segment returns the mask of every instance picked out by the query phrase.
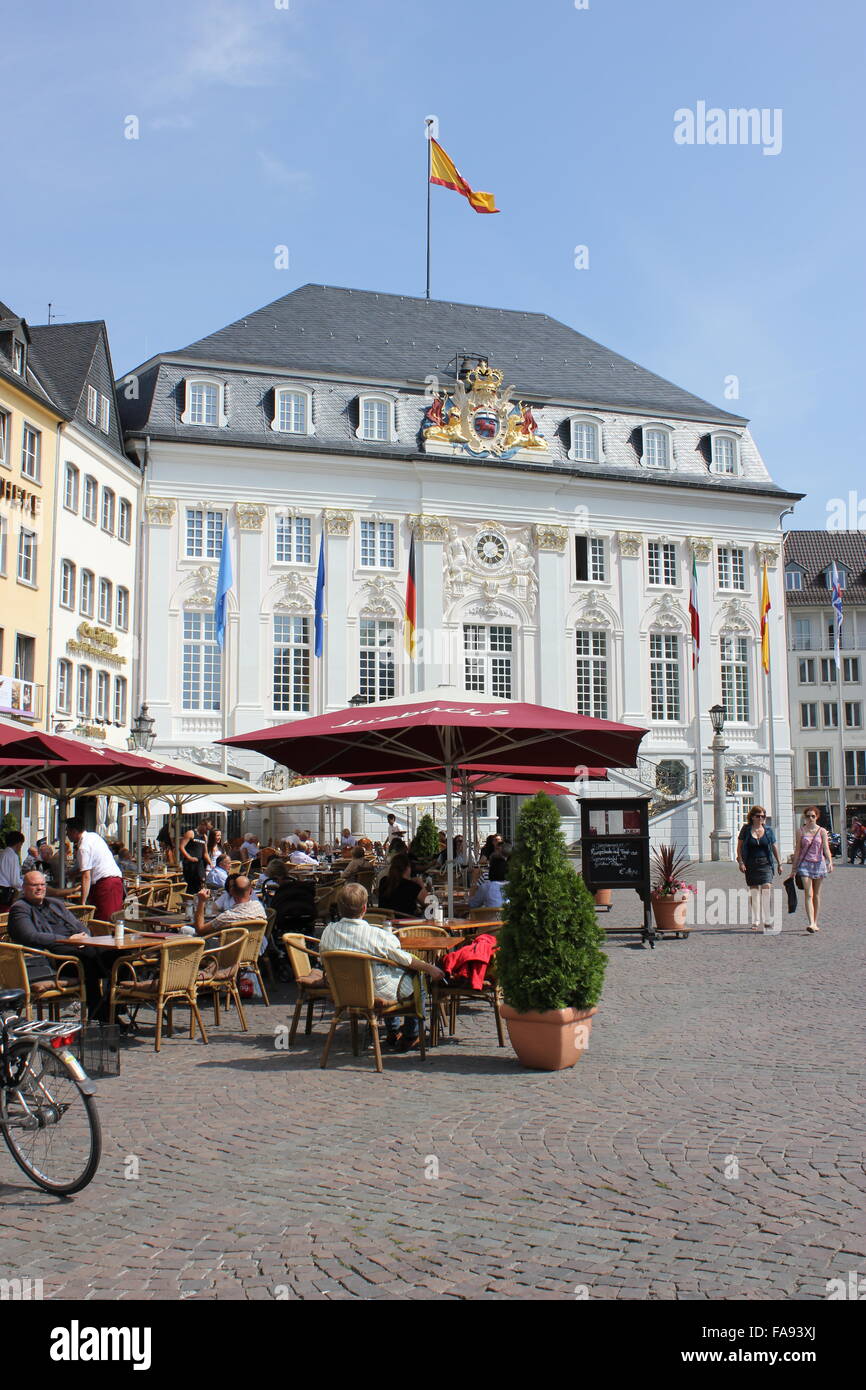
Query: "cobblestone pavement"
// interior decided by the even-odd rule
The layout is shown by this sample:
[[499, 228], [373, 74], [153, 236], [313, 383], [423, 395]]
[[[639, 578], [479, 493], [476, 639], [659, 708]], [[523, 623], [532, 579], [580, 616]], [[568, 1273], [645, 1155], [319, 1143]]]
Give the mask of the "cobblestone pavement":
[[[862, 980], [866, 870], [844, 866], [826, 885], [824, 930], [806, 936], [803, 915], [785, 919], [781, 935], [755, 936], [746, 924], [698, 927], [689, 940], [667, 940], [650, 952], [628, 937], [611, 937], [607, 983], [588, 1052], [575, 1069], [553, 1075], [526, 1071], [496, 1042], [491, 1013], [477, 1006], [461, 1016], [460, 1037], [429, 1056], [386, 1056], [384, 1076], [374, 1073], [370, 1054], [354, 1059], [344, 1035], [326, 1072], [320, 1071], [323, 1023], [291, 1053], [274, 1048], [274, 1030], [290, 1017], [291, 989], [282, 986], [270, 1009], [253, 1003], [247, 1036], [232, 1024], [213, 1030], [209, 1048], [176, 1034], [156, 1057], [148, 1033], [124, 1046], [123, 1075], [97, 1084], [105, 1141], [102, 1167], [89, 1189], [65, 1204], [35, 1190], [0, 1151], [0, 1274], [42, 1278], [48, 1298], [547, 1298], [589, 1297], [671, 1299], [823, 1299], [827, 1280], [864, 1267], [862, 1133]], [[708, 888], [737, 889], [742, 880], [728, 864], [699, 870]], [[636, 899], [615, 895], [619, 920]], [[130, 1155], [138, 1159], [139, 1177], [125, 1178]]]

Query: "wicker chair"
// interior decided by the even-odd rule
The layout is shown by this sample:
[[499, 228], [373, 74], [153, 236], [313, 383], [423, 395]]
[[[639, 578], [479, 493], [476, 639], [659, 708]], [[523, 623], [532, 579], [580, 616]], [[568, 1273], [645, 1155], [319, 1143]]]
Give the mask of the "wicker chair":
[[[23, 990], [25, 994], [24, 1017], [29, 1021], [32, 1017], [32, 1007], [35, 1003], [38, 1019], [43, 1019], [43, 1009], [47, 1006], [50, 1020], [59, 1019], [60, 1005], [65, 1002], [80, 1001], [83, 1007], [86, 1001], [82, 963], [78, 959], [4, 941], [0, 945], [0, 990]], [[37, 981], [30, 981], [26, 967], [27, 957], [48, 962], [54, 970], [53, 978]]]
[[473, 990], [466, 984], [455, 982], [447, 984], [439, 980], [432, 981], [431, 996], [431, 1046], [435, 1047], [439, 1042], [446, 1004], [449, 1011], [449, 1036], [455, 1036], [458, 1007], [461, 1000], [480, 1000], [491, 1005], [495, 1020], [499, 1047], [505, 1047], [505, 1042], [500, 1012], [500, 991], [496, 977], [495, 963], [492, 959], [488, 965], [485, 980], [480, 990]]
[[263, 939], [268, 929], [267, 920], [255, 919], [245, 924], [247, 936], [240, 962], [240, 970], [249, 972], [256, 976], [261, 989], [264, 1005], [269, 1007], [269, 999], [265, 988], [260, 966], [261, 950]]
[[81, 922], [83, 926], [89, 929], [91, 923], [95, 916], [96, 908], [90, 905], [74, 905], [67, 906], [67, 910]]
[[[198, 978], [198, 991], [200, 996], [210, 994], [213, 1002], [215, 1025], [219, 1025], [221, 996], [225, 995], [226, 1009], [232, 1001], [237, 1010], [243, 1031], [249, 1031], [238, 987], [238, 976], [248, 936], [246, 926], [239, 922], [214, 934], [220, 936], [220, 945], [204, 951]], [[262, 925], [261, 919], [253, 919], [247, 925], [257, 927]], [[208, 974], [207, 969], [215, 965], [213, 973]]]
[[[142, 951], [134, 962], [127, 957], [119, 956], [112, 969], [109, 1002], [109, 1021], [114, 1023], [117, 1004], [154, 1004], [156, 1011], [155, 1052], [161, 1049], [163, 1011], [168, 1008], [167, 1034], [173, 1034], [173, 1004], [180, 1002], [190, 1006], [190, 1039], [195, 1038], [195, 1023], [199, 1026], [203, 1042], [207, 1045], [208, 1039], [197, 1001], [198, 977], [204, 946], [203, 941], [184, 938]], [[142, 972], [152, 972], [154, 965], [158, 968], [152, 977], [144, 978]]]
[[427, 926], [394, 927], [393, 932], [398, 938], [402, 946], [420, 958], [435, 963], [440, 953], [436, 950], [413, 951], [413, 946], [416, 941], [432, 937], [438, 937], [445, 938], [446, 942], [451, 940], [451, 933], [445, 928], [431, 924]]
[[363, 1018], [370, 1025], [377, 1073], [383, 1071], [382, 1058], [377, 1025], [377, 1019], [396, 1014], [414, 1014], [419, 1022], [419, 1048], [422, 1061], [426, 1055], [425, 1041], [426, 1019], [419, 975], [413, 974], [413, 1000], [391, 1003], [375, 998], [371, 964], [375, 959], [391, 964], [378, 957], [350, 951], [322, 952], [322, 960], [335, 1008], [335, 1012], [324, 1048], [321, 1067], [326, 1068], [331, 1044], [341, 1017], [346, 1013], [350, 1019], [353, 1054], [359, 1056], [358, 1021]]
[[470, 908], [468, 914], [468, 920], [472, 922], [492, 922], [497, 923], [502, 921], [502, 908]]
[[307, 937], [299, 933], [285, 933], [282, 939], [293, 975], [298, 994], [289, 1037], [289, 1046], [294, 1043], [302, 1010], [306, 1004], [307, 1010], [305, 1034], [309, 1035], [312, 1030], [314, 1004], [319, 1000], [332, 1002], [330, 990], [325, 981], [323, 970], [312, 963], [319, 958], [319, 941], [315, 938]]

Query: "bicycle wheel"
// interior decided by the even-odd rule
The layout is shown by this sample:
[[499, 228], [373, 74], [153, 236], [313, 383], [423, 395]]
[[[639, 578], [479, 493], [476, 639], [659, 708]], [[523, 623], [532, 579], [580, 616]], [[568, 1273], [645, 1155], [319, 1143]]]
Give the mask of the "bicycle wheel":
[[0, 1115], [3, 1137], [15, 1161], [33, 1182], [50, 1193], [68, 1195], [79, 1191], [93, 1179], [101, 1157], [101, 1132], [94, 1100], [82, 1088], [83, 1073], [71, 1057], [43, 1042], [23, 1039], [12, 1044], [9, 1053], [9, 1069], [11, 1084], [0, 1092]]

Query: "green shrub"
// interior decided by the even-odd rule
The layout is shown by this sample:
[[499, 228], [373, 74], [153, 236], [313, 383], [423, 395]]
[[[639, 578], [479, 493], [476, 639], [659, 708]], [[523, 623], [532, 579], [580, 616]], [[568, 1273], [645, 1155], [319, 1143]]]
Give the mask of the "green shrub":
[[497, 973], [506, 1003], [520, 1012], [553, 1010], [568, 1007], [587, 1008], [596, 1004], [601, 994], [607, 958], [601, 948], [605, 936], [597, 921], [593, 899], [582, 880], [569, 865], [557, 810], [548, 796], [540, 793], [525, 803], [518, 820], [515, 843], [508, 870], [508, 899], [497, 959]]
[[18, 831], [20, 827], [18, 818], [14, 813], [10, 812], [5, 815], [0, 823], [0, 849], [6, 848], [7, 843], [7, 833]]
[[420, 860], [428, 860], [436, 857], [439, 852], [439, 846], [438, 833], [434, 822], [430, 814], [425, 814], [420, 821], [415, 835], [412, 840], [410, 848], [413, 855]]

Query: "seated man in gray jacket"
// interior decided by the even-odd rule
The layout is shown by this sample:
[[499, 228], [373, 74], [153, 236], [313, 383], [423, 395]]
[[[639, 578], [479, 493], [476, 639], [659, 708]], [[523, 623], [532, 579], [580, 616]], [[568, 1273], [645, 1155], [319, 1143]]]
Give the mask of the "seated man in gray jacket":
[[[24, 874], [20, 898], [9, 909], [8, 930], [12, 943], [81, 959], [83, 968], [88, 1010], [91, 1019], [106, 1021], [108, 1015], [107, 1000], [103, 995], [103, 982], [110, 973], [114, 957], [112, 952], [101, 950], [79, 921], [58, 898], [46, 898], [46, 880], [41, 872], [34, 870]], [[52, 962], [26, 955], [28, 976], [32, 982], [50, 978], [54, 972]]]

